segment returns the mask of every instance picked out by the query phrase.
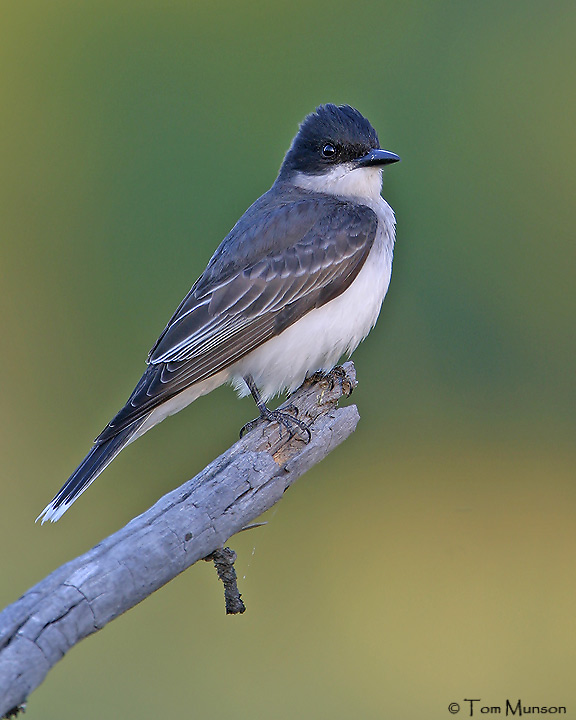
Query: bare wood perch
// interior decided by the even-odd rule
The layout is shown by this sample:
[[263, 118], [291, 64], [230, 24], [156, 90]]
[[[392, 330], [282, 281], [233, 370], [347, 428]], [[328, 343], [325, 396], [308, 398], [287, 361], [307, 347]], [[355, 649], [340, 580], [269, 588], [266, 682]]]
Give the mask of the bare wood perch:
[[298, 408], [298, 418], [312, 424], [312, 439], [307, 445], [298, 435], [289, 439], [285, 430], [281, 438], [277, 424], [260, 423], [195, 477], [162, 498], [152, 507], [86, 553], [60, 567], [0, 613], [0, 717], [17, 709], [43, 680], [50, 669], [74, 645], [135, 605], [196, 562], [222, 549], [227, 540], [276, 503], [295, 480], [323, 458], [354, 431], [359, 418], [356, 406], [337, 407], [338, 400], [356, 386], [355, 366], [350, 361], [343, 366], [345, 372], [333, 385], [325, 379], [307, 381], [286, 403]]

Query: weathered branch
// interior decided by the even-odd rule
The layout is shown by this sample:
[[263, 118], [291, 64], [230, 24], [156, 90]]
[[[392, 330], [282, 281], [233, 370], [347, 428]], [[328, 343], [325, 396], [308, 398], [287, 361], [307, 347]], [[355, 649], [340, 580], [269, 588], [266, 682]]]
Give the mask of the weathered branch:
[[337, 409], [337, 401], [357, 384], [352, 362], [344, 364], [345, 373], [333, 382], [315, 379], [306, 382], [285, 404], [298, 408], [298, 418], [312, 424], [312, 439], [307, 445], [298, 435], [289, 439], [285, 429], [281, 438], [277, 424], [261, 423], [191, 480], [163, 497], [152, 507], [86, 553], [58, 568], [0, 614], [0, 717], [19, 706], [43, 680], [50, 669], [74, 645], [138, 603], [191, 565], [223, 548], [228, 539], [276, 503], [291, 484], [353, 432], [359, 418], [355, 405]]

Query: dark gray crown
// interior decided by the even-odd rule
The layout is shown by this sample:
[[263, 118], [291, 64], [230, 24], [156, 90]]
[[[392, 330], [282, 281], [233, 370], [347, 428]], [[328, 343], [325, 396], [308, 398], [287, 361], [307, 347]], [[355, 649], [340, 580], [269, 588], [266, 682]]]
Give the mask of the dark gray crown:
[[[309, 174], [322, 174], [330, 170], [335, 164], [352, 161], [365, 155], [371, 150], [380, 148], [377, 133], [369, 122], [359, 111], [348, 105], [337, 106], [333, 104], [326, 104], [319, 107], [305, 118], [285, 157], [278, 177], [284, 178], [295, 172], [303, 172]], [[325, 157], [322, 152], [325, 145], [331, 145], [337, 150], [332, 157]]]

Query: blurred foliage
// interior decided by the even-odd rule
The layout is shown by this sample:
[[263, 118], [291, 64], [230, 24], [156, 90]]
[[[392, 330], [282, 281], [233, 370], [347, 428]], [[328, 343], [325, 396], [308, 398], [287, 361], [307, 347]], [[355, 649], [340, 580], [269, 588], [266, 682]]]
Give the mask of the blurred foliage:
[[575, 484], [575, 210], [576, 5], [566, 2], [423, 2], [295, 0], [291, 3], [171, 1], [31, 2], [2, 4], [0, 30], [0, 212], [3, 239], [0, 247], [2, 508], [0, 605], [4, 606], [59, 564], [87, 549], [227, 448], [255, 408], [221, 388], [126, 450], [57, 526], [34, 527], [34, 520], [132, 389], [150, 346], [214, 249], [245, 208], [271, 184], [299, 121], [321, 101], [356, 105], [378, 129], [382, 145], [403, 158], [386, 173], [384, 194], [397, 212], [398, 236], [392, 285], [379, 324], [355, 356], [361, 386], [353, 396], [363, 419], [354, 437], [297, 485], [269, 515], [269, 526], [233, 538], [247, 614], [227, 619], [214, 571], [202, 563], [70, 653], [31, 698], [26, 718], [178, 717], [445, 718], [449, 702], [477, 696], [493, 706], [521, 696], [528, 704], [574, 706]]

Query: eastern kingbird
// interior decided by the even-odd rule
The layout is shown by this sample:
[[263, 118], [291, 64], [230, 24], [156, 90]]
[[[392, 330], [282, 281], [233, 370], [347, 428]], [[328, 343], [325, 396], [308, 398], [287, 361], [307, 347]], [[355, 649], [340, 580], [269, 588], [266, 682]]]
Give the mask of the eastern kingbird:
[[351, 354], [375, 324], [390, 281], [395, 231], [395, 214], [381, 195], [383, 166], [400, 160], [396, 154], [381, 149], [376, 131], [355, 108], [325, 104], [305, 118], [284, 159], [274, 185], [248, 209], [224, 239], [150, 351], [146, 370], [126, 403], [96, 439], [91, 450], [38, 519], [56, 522], [125, 446], [170, 415], [226, 382], [231, 383], [242, 397], [251, 392], [263, 417], [309, 434], [309, 428], [291, 414], [268, 410], [265, 403], [281, 391], [294, 391], [311, 373], [329, 371], [343, 354]]

